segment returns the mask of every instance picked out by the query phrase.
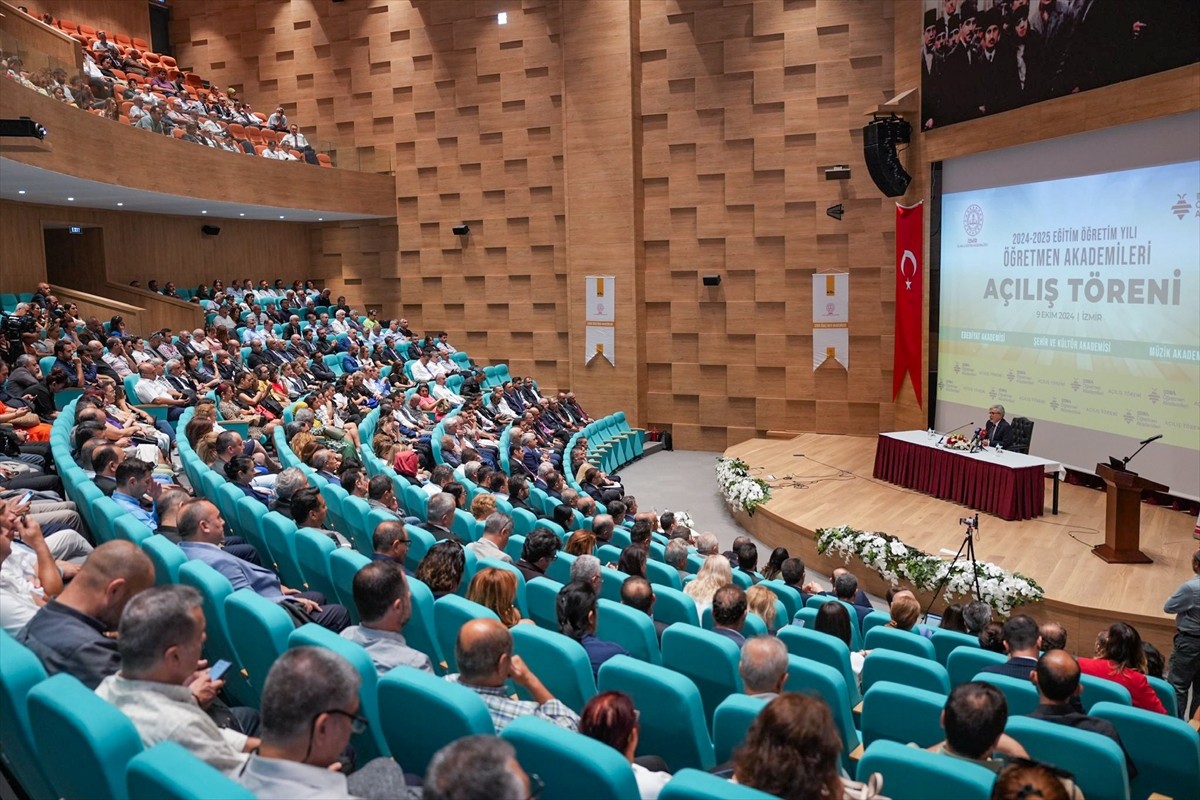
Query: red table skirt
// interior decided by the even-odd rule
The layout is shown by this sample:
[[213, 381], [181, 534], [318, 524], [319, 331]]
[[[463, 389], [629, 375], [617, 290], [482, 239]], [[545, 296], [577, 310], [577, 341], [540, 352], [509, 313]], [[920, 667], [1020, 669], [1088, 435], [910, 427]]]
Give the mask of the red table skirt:
[[1010, 520], [1027, 519], [1042, 515], [1045, 489], [1043, 468], [1035, 466], [1014, 469], [1001, 464], [982, 461], [948, 449], [909, 443], [881, 435], [878, 440], [873, 477]]

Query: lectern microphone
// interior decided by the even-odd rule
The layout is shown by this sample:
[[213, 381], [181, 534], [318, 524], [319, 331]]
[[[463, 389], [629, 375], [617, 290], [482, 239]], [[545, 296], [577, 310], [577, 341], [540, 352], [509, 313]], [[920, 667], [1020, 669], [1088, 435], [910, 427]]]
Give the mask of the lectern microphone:
[[938, 443], [939, 445], [944, 441], [946, 437], [969, 426], [976, 424], [972, 421], [951, 430], [945, 433], [939, 438]]
[[1163, 434], [1158, 434], [1140, 442], [1139, 444], [1144, 445], [1151, 443], [1163, 437]]

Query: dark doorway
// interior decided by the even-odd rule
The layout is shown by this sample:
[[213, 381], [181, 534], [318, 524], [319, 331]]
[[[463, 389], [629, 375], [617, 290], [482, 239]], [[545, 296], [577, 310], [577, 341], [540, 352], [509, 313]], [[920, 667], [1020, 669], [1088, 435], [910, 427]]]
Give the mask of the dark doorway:
[[153, 51], [159, 54], [173, 55], [170, 34], [170, 7], [156, 0], [150, 0], [149, 9], [151, 40]]
[[107, 281], [107, 273], [104, 250], [103, 229], [98, 227], [82, 227], [63, 224], [52, 224], [44, 227], [44, 237], [47, 283], [97, 294]]

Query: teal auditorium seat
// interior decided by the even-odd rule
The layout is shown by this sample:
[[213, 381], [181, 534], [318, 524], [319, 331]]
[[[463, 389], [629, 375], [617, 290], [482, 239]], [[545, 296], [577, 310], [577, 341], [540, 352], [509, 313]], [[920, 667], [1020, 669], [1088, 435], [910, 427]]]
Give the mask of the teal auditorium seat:
[[132, 722], [121, 712], [98, 696], [68, 673], [60, 673], [32, 687], [28, 696], [28, 709], [34, 741], [57, 797], [120, 800], [128, 796], [124, 769], [129, 761], [144, 749], [141, 740]]
[[413, 606], [410, 618], [402, 631], [408, 645], [428, 655], [435, 669], [440, 674], [445, 674], [447, 665], [438, 640], [435, 617], [433, 596], [426, 584], [415, 578], [409, 578], [408, 583]]
[[529, 611], [528, 617], [534, 621], [541, 628], [555, 632], [559, 630], [557, 620], [556, 599], [564, 584], [548, 577], [540, 576], [528, 582], [526, 586], [526, 599]]
[[779, 601], [783, 604], [787, 619], [792, 619], [803, 606], [800, 593], [780, 580], [765, 580], [757, 584], [773, 592]]
[[225, 674], [225, 690], [238, 704], [258, 707], [258, 692], [249, 683], [244, 672], [244, 667], [230, 636], [225, 609], [225, 599], [234, 592], [229, 581], [205, 562], [192, 560], [181, 566], [179, 573], [179, 583], [192, 587], [200, 593], [206, 622], [206, 639], [203, 651], [210, 664], [222, 659], [227, 660], [235, 667]]
[[654, 591], [656, 599], [653, 611], [655, 619], [668, 625], [679, 622], [696, 626], [700, 624], [698, 610], [692, 597], [679, 590], [661, 586], [655, 586]]
[[456, 643], [459, 630], [464, 624], [473, 619], [484, 618], [498, 619], [497, 615], [488, 608], [451, 593], [434, 601], [434, 619], [436, 624], [437, 638], [442, 654], [450, 672], [458, 672], [455, 654]]
[[502, 731], [501, 738], [511, 743], [517, 751], [517, 759], [527, 772], [539, 775], [545, 785], [545, 798], [565, 798], [581, 796], [581, 789], [586, 786], [585, 795], [593, 800], [624, 800], [638, 796], [638, 789], [631, 765], [620, 752], [594, 739], [562, 728], [548, 721], [528, 716], [513, 721]]
[[360, 706], [359, 714], [368, 721], [367, 728], [360, 734], [353, 735], [350, 743], [354, 748], [359, 763], [365, 763], [373, 758], [391, 755], [382, 733], [378, 703], [378, 673], [371, 658], [364, 647], [348, 640], [314, 623], [308, 623], [292, 631], [288, 639], [288, 649], [307, 646], [320, 647], [333, 651], [347, 660], [358, 673], [361, 681], [359, 692]]
[[254, 794], [220, 771], [210, 766], [177, 743], [168, 741], [157, 745], [137, 755], [129, 763], [125, 773], [129, 800], [254, 800]]
[[949, 677], [945, 667], [933, 660], [913, 656], [909, 654], [881, 648], [871, 650], [870, 655], [864, 660], [861, 679], [864, 694], [876, 682], [882, 680], [891, 681], [911, 687], [945, 695], [950, 692]]
[[996, 774], [985, 767], [959, 759], [887, 741], [877, 741], [866, 749], [857, 767], [857, 780], [866, 781], [872, 773], [881, 773], [887, 796], [893, 800], [989, 800]]
[[938, 662], [944, 666], [948, 666], [948, 660], [951, 652], [956, 648], [961, 646], [979, 649], [978, 637], [954, 631], [935, 629], [931, 639]]
[[861, 631], [864, 636], [871, 630], [877, 627], [886, 626], [891, 620], [890, 614], [884, 611], [874, 610], [867, 614], [861, 621]]
[[[520, 656], [554, 696], [576, 712], [580, 711], [596, 692], [596, 685], [587, 653], [580, 643], [561, 633], [550, 631], [534, 625], [515, 625], [511, 630], [515, 654]], [[522, 688], [518, 686], [518, 693], [524, 699], [531, 699]]]
[[882, 648], [905, 653], [932, 661], [936, 661], [936, 654], [932, 643], [918, 633], [883, 627], [875, 627], [864, 638], [865, 649], [870, 650]]
[[601, 639], [614, 642], [622, 646], [635, 658], [654, 664], [662, 664], [662, 656], [656, 631], [651, 617], [640, 610], [604, 599], [600, 599], [597, 612], [598, 621], [597, 636]]
[[380, 715], [382, 731], [391, 751], [400, 754], [402, 767], [416, 774], [424, 774], [431, 758], [439, 749], [457, 739], [470, 735], [495, 733], [494, 723], [481, 697], [471, 690], [409, 667], [401, 666], [395, 668], [379, 679], [378, 687]]
[[179, 582], [179, 570], [188, 560], [180, 547], [163, 535], [155, 534], [145, 538], [141, 543], [142, 548], [154, 565], [156, 585], [174, 584]]
[[946, 665], [952, 687], [973, 680], [976, 674], [983, 668], [997, 664], [1003, 664], [1008, 660], [1004, 655], [979, 648], [958, 647], [952, 651], [948, 657]]
[[785, 691], [804, 693], [821, 697], [829, 707], [843, 744], [842, 764], [848, 770], [852, 769], [850, 754], [858, 747], [860, 740], [859, 733], [854, 724], [853, 708], [847, 700], [847, 689], [841, 674], [832, 667], [789, 654], [789, 665]]
[[659, 800], [771, 800], [774, 796], [750, 787], [735, 784], [728, 780], [697, 769], [688, 768], [676, 772], [670, 781], [664, 786], [659, 795]]
[[732, 756], [734, 751], [744, 740], [751, 725], [768, 701], [760, 697], [736, 693], [728, 696], [717, 708], [714, 714], [713, 729], [713, 738], [715, 757], [718, 764], [727, 762]]
[[1033, 759], [1049, 763], [1071, 772], [1078, 786], [1089, 800], [1126, 800], [1130, 797], [1129, 784], [1124, 755], [1120, 747], [1112, 740], [1100, 734], [1029, 717], [1014, 716], [1011, 709], [1005, 731], [1023, 746]]
[[50, 797], [55, 794], [41, 762], [34, 743], [28, 705], [28, 694], [33, 687], [46, 680], [47, 674], [39, 659], [29, 650], [7, 633], [0, 631], [0, 758], [9, 772], [17, 778], [29, 798]]
[[789, 625], [779, 630], [778, 637], [786, 646], [790, 654], [828, 666], [838, 672], [842, 679], [842, 683], [846, 690], [847, 701], [851, 707], [856, 706], [861, 700], [857, 679], [850, 664], [849, 649], [842, 641], [834, 636], [796, 625]]
[[941, 725], [941, 714], [947, 700], [947, 695], [928, 691], [897, 683], [882, 680], [873, 684], [864, 694], [861, 718], [861, 735], [863, 744], [868, 747], [877, 740], [886, 740], [905, 744], [912, 742], [923, 748], [934, 745], [944, 739], [944, 732]]
[[1147, 676], [1148, 683], [1155, 692], [1167, 713], [1169, 716], [1178, 716], [1178, 708], [1176, 695], [1174, 689], [1169, 682], [1163, 679], [1152, 676]]
[[296, 552], [294, 540], [296, 528], [294, 521], [272, 510], [263, 517], [263, 526], [264, 538], [271, 551], [277, 566], [277, 572], [283, 585], [302, 591], [307, 588]]
[[[329, 568], [337, 602], [347, 608], [353, 624], [359, 624], [360, 618], [353, 596], [353, 580], [358, 571], [371, 562], [368, 557], [356, 551], [337, 547], [329, 556]], [[329, 600], [333, 602], [334, 598], [330, 596]]]
[[662, 665], [690, 678], [699, 690], [702, 700], [705, 718], [711, 728], [713, 715], [717, 707], [729, 694], [742, 691], [742, 682], [738, 669], [740, 658], [740, 650], [734, 642], [723, 635], [686, 625], [674, 624], [667, 628], [662, 635]]
[[329, 570], [329, 557], [338, 548], [327, 534], [318, 530], [306, 527], [296, 530], [293, 540], [297, 558], [305, 584], [311, 590], [322, 593], [330, 603], [334, 602], [337, 595]]
[[660, 755], [672, 771], [690, 767], [708, 770], [715, 764], [714, 751], [705, 720], [700, 692], [690, 679], [672, 670], [645, 663], [627, 656], [613, 656], [601, 666], [597, 686], [598, 691], [621, 691], [630, 695], [641, 715], [638, 755]]
[[1079, 677], [1082, 688], [1080, 699], [1086, 713], [1090, 713], [1090, 709], [1098, 702], [1109, 702], [1132, 707], [1132, 701], [1130, 693], [1125, 687], [1113, 681], [1086, 674]]
[[1200, 785], [1200, 734], [1187, 723], [1175, 717], [1113, 703], [1101, 702], [1091, 707], [1090, 714], [1110, 722], [1115, 726], [1130, 757], [1138, 769], [1138, 775], [1131, 783], [1131, 797], [1135, 800], [1144, 800], [1153, 792], [1176, 798], [1195, 797]]
[[295, 626], [291, 615], [278, 604], [260, 596], [249, 589], [239, 589], [225, 598], [225, 613], [231, 640], [251, 684], [260, 697], [271, 664], [287, 649], [288, 638]]

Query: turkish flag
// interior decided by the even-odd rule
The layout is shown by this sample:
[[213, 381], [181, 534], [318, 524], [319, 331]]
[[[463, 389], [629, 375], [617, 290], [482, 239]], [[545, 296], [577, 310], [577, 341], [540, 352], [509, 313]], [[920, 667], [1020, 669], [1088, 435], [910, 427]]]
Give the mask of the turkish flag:
[[896, 267], [893, 386], [893, 401], [897, 397], [906, 375], [910, 375], [918, 404], [922, 402], [921, 390], [923, 277], [922, 257], [923, 247], [923, 202], [910, 206], [896, 205]]

